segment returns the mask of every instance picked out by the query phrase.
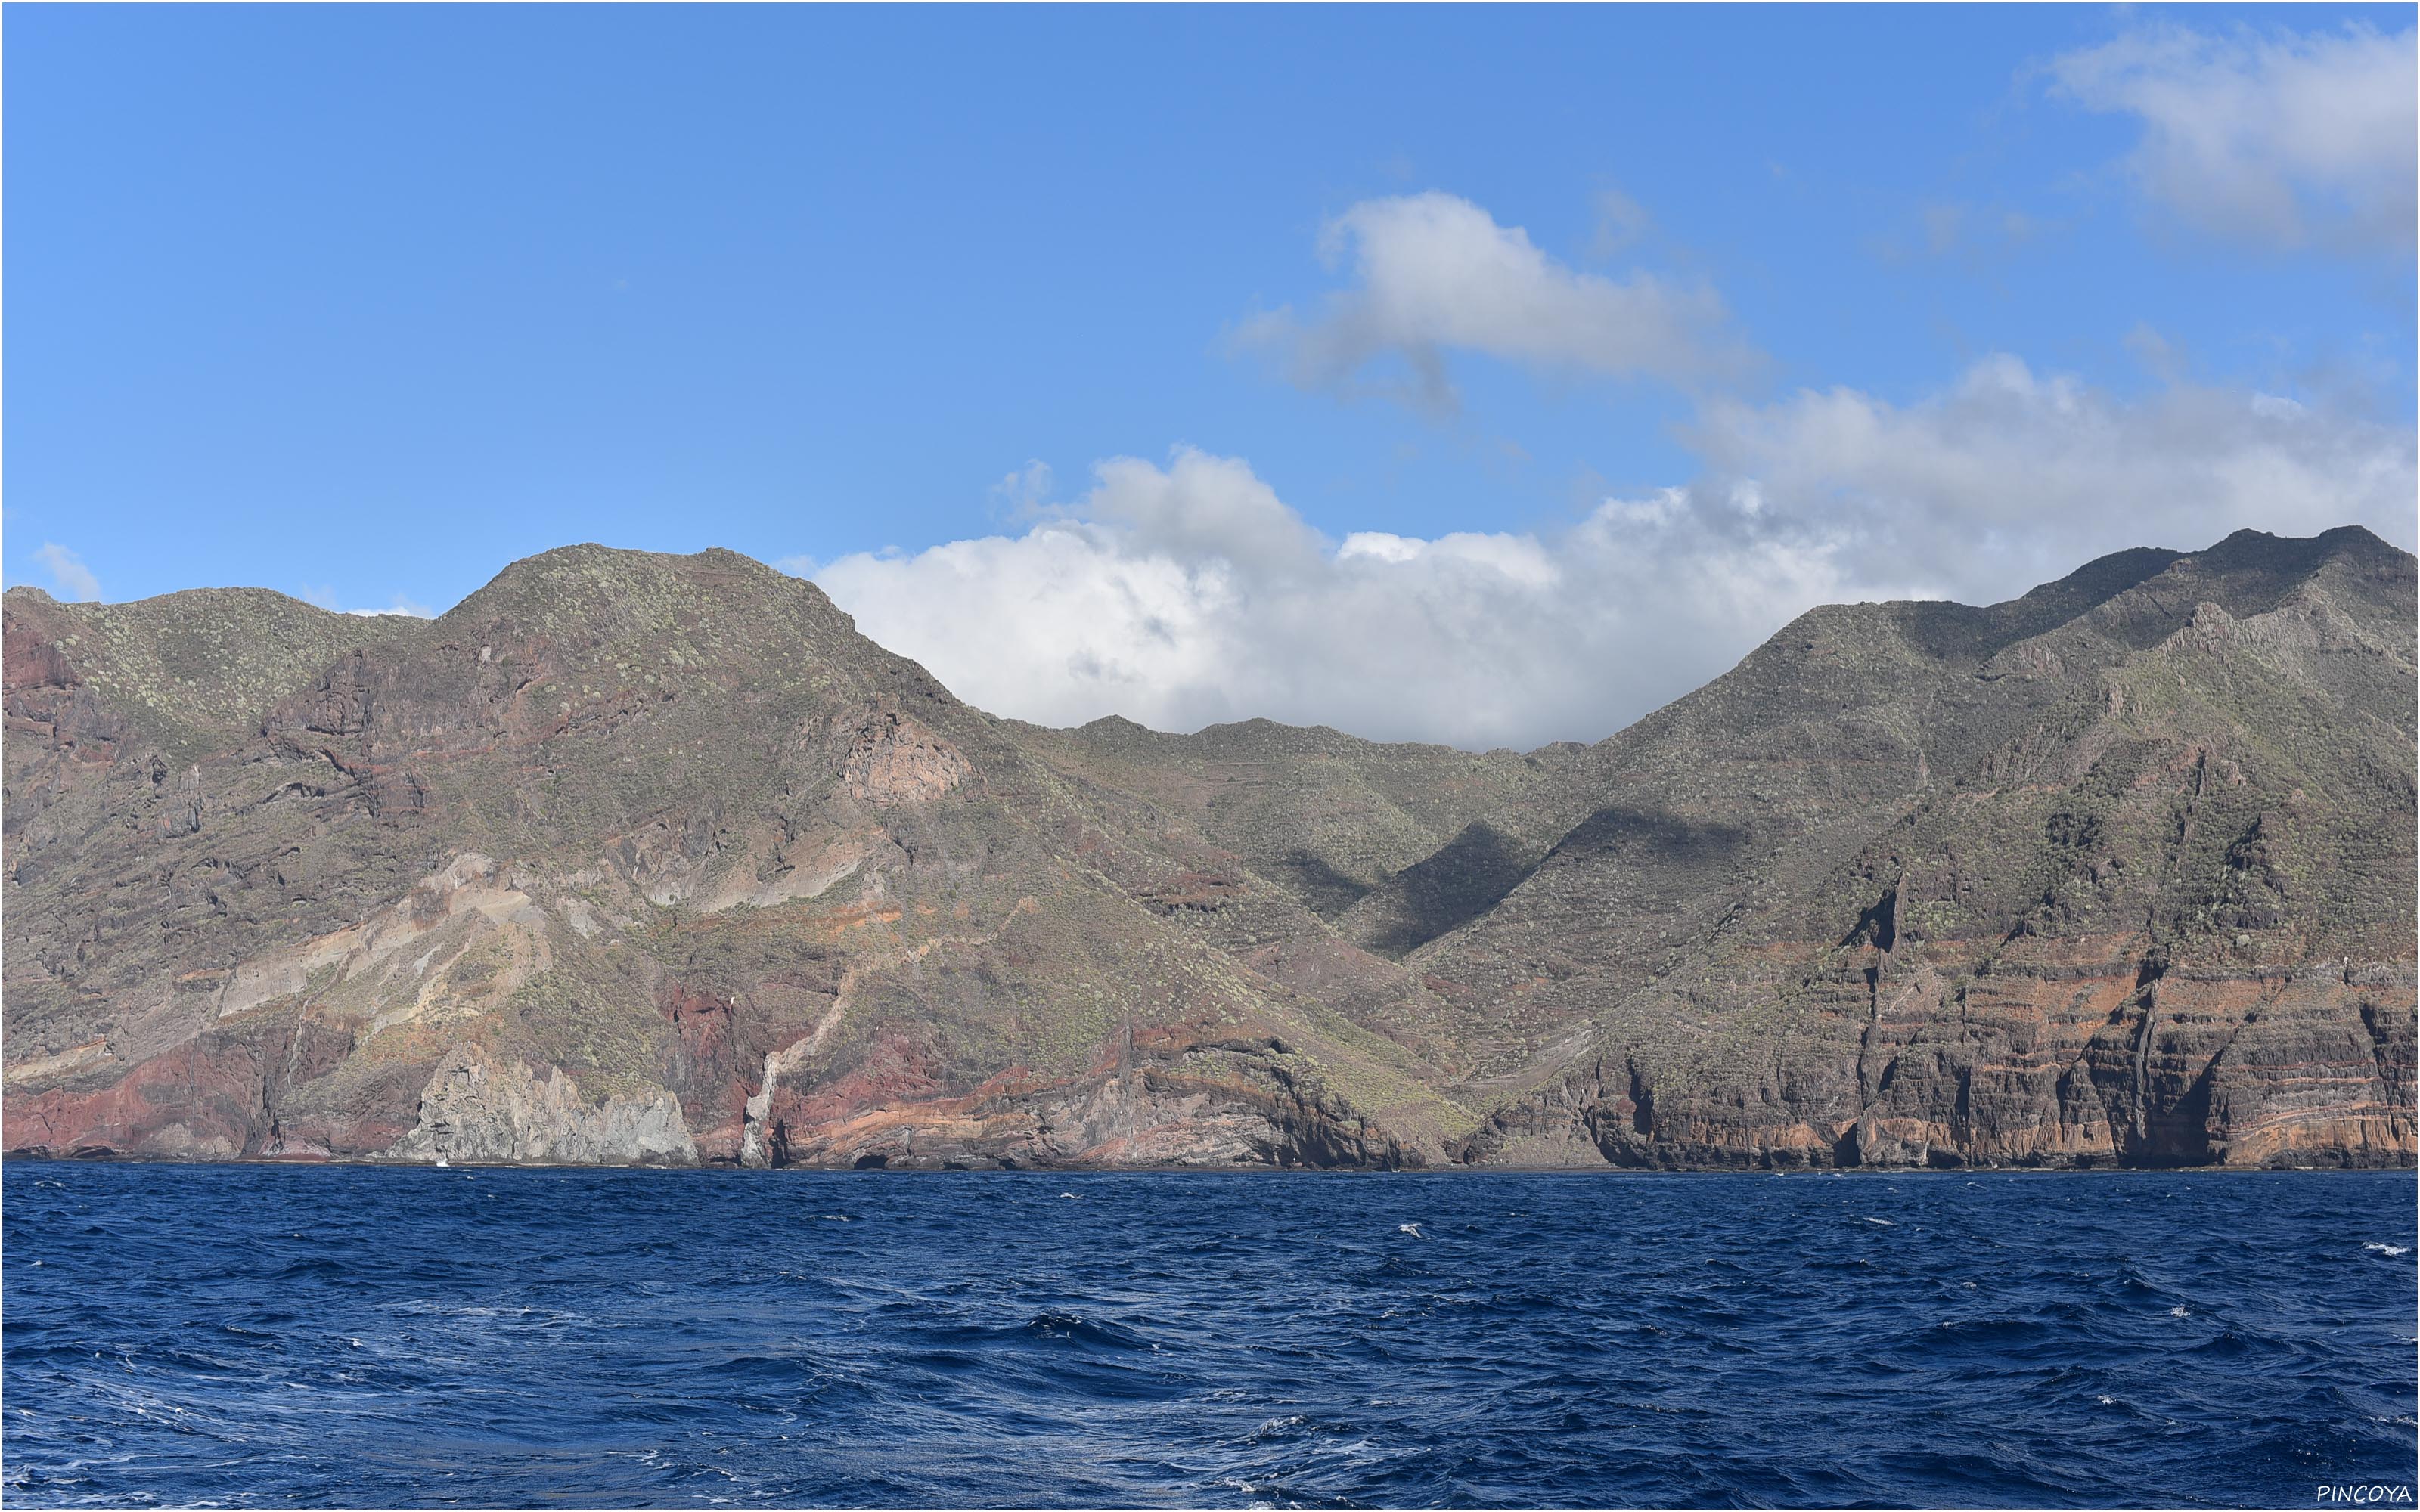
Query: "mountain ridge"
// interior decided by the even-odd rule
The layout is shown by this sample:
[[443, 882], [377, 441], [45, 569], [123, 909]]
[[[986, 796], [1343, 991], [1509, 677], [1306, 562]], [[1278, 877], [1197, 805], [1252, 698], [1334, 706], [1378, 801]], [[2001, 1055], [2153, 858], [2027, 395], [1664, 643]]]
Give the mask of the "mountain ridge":
[[2300, 540], [2242, 532], [2199, 553], [2135, 548], [1993, 607], [1911, 600], [1811, 609], [1714, 681], [1598, 742], [1475, 752], [1248, 720], [1168, 734], [1113, 717], [1063, 731], [986, 716], [862, 635], [819, 588], [720, 548], [683, 558], [579, 544], [520, 561], [433, 621], [345, 617], [260, 590], [197, 590], [129, 605], [67, 606], [23, 588], [7, 594], [7, 1149], [225, 1158], [458, 1158], [783, 1165], [1747, 1165], [2412, 1164], [2413, 559], [2355, 526]]

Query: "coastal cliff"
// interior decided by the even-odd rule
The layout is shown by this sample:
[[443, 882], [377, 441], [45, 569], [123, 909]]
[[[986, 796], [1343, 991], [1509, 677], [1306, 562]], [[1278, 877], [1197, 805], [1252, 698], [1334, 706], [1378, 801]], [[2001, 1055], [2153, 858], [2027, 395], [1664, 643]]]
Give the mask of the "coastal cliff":
[[437, 621], [339, 617], [261, 590], [202, 591], [125, 605], [60, 604], [25, 588], [6, 595], [6, 1149], [34, 1154], [910, 1167], [1104, 1165], [2409, 1165], [2414, 1163], [2414, 559], [2351, 529], [2297, 541], [2243, 532], [2203, 552], [2120, 552], [2006, 605], [1842, 605], [1802, 615], [1728, 674], [1598, 745], [1474, 753], [1253, 722], [1172, 736], [1114, 719], [1060, 732], [988, 717], [868, 640], [814, 587], [726, 551], [676, 558], [575, 546], [518, 563]]

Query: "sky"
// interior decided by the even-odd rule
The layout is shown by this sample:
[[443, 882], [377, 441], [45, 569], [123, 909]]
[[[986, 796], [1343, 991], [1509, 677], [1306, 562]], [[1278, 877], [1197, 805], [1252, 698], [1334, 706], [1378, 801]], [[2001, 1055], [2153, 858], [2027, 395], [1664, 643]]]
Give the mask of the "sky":
[[2111, 549], [2364, 524], [2408, 549], [2415, 544], [2415, 8], [800, 8], [12, 7], [0, 56], [7, 342], [0, 358], [0, 576], [68, 597], [124, 600], [201, 586], [266, 585], [342, 611], [442, 612], [519, 557], [579, 540], [681, 553], [723, 545], [816, 580], [870, 634], [991, 711], [1064, 725], [1115, 713], [1167, 730], [1258, 716], [1475, 748], [1601, 737], [1718, 672], [1814, 604], [1899, 596], [2005, 599]]

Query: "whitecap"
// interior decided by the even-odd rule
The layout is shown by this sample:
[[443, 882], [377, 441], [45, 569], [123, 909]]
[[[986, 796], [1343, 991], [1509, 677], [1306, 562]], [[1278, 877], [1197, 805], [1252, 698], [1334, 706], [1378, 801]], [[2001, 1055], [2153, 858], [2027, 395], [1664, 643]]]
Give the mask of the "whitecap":
[[1897, 1227], [1892, 1221], [1874, 1217], [1868, 1217], [1863, 1220], [1869, 1223], [1884, 1227]]
[[2185, 1318], [2190, 1316], [2190, 1310], [2186, 1305], [2180, 1304], [2169, 1308], [2169, 1316], [2177, 1318]]
[[2378, 1242], [2366, 1242], [2363, 1247], [2366, 1251], [2379, 1253], [2391, 1257], [2400, 1257], [2411, 1253], [2411, 1247], [2394, 1245]]
[[1409, 1234], [1416, 1238], [1426, 1238], [1418, 1223], [1407, 1223], [1400, 1225], [1397, 1231]]

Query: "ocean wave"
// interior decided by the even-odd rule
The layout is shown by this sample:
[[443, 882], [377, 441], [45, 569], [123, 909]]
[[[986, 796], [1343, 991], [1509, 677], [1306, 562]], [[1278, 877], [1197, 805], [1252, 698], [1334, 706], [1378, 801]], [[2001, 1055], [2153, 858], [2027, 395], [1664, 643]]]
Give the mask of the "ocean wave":
[[[79, 1167], [71, 1195], [39, 1165], [7, 1169], [7, 1488], [9, 1504], [537, 1503], [573, 1486], [629, 1504], [1701, 1504], [2308, 1503], [2308, 1486], [2409, 1454], [2411, 1268], [2350, 1259], [2343, 1234], [2411, 1209], [2411, 1176], [1894, 1178], [1885, 1183], [1721, 1178], [1087, 1176], [791, 1180], [487, 1169], [476, 1187], [360, 1168]], [[2352, 1258], [2407, 1261], [2414, 1242], [2362, 1241]]]

